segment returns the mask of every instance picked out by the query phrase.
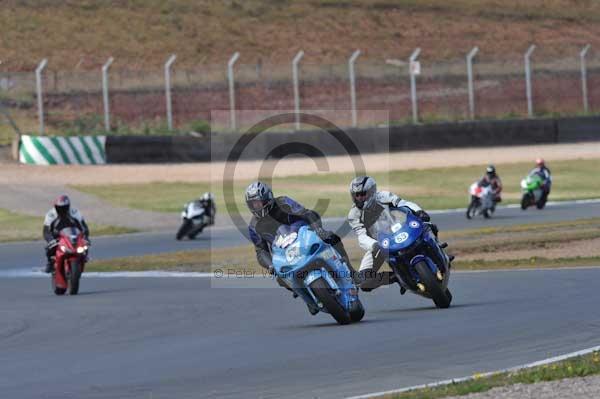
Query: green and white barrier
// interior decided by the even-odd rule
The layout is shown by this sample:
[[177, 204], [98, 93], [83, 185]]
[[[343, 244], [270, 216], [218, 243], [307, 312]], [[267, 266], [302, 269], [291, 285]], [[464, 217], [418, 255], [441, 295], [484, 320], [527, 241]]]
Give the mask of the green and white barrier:
[[40, 165], [69, 164], [80, 164], [89, 165], [106, 163], [106, 153], [105, 148], [106, 140], [106, 136], [84, 136], [62, 137], [38, 136], [21, 136], [19, 155], [19, 159], [21, 163]]

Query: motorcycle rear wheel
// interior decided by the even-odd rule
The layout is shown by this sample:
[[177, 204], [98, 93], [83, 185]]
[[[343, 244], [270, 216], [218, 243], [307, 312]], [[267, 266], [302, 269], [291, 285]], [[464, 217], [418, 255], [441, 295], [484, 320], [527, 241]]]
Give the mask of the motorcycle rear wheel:
[[448, 297], [440, 281], [439, 282], [425, 261], [420, 261], [415, 265], [415, 269], [418, 274], [421, 281], [425, 286], [427, 291], [438, 308], [448, 308], [452, 299]]
[[542, 197], [536, 204], [537, 209], [541, 210], [542, 209], [545, 207], [547, 200], [547, 198]]
[[349, 314], [336, 299], [334, 294], [331, 289], [322, 278], [319, 278], [309, 285], [311, 289], [317, 299], [332, 316], [339, 324], [344, 325], [351, 323], [351, 318]]

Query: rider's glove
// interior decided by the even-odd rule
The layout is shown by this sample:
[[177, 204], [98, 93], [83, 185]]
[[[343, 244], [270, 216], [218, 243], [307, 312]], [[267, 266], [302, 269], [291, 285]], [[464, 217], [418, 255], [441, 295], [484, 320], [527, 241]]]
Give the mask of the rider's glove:
[[58, 244], [58, 240], [56, 239], [54, 239], [47, 242], [46, 249], [51, 249], [57, 246]]
[[423, 221], [425, 222], [429, 222], [431, 219], [428, 213], [423, 210], [420, 210], [415, 212], [415, 215]]
[[326, 230], [319, 226], [315, 226], [314, 229], [316, 233], [319, 237], [322, 240], [326, 242], [332, 240], [333, 234], [332, 232]]
[[381, 252], [381, 248], [378, 242], [375, 242], [372, 247], [371, 252], [374, 259], [378, 258], [380, 256]]

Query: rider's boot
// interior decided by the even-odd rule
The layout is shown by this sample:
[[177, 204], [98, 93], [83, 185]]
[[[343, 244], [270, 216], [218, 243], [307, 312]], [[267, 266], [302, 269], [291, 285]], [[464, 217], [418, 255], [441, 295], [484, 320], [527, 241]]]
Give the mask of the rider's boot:
[[47, 261], [47, 263], [45, 267], [45, 273], [52, 273], [54, 270], [54, 261], [52, 258], [48, 258]]
[[292, 292], [293, 298], [297, 298], [298, 296], [298, 294], [291, 288], [279, 277], [277, 277], [276, 280], [279, 285], [289, 291]]
[[353, 267], [350, 261], [350, 259], [340, 239], [335, 245], [333, 245], [337, 252], [341, 255], [344, 262], [347, 266], [351, 274], [352, 279], [355, 284], [359, 286], [360, 282], [359, 275]]
[[379, 287], [383, 285], [388, 285], [393, 284], [399, 282], [394, 272], [384, 272], [376, 273], [371, 270], [365, 270], [361, 278], [361, 282], [360, 287], [362, 291], [368, 292]]
[[315, 315], [318, 313], [319, 313], [319, 309], [314, 306], [314, 305], [307, 303], [307, 307], [310, 314], [314, 316]]

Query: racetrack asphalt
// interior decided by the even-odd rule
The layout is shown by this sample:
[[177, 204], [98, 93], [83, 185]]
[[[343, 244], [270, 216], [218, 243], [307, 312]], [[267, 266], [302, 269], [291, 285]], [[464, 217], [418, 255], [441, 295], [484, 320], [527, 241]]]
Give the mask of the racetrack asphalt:
[[[93, 244], [90, 253], [91, 257], [97, 259], [107, 259], [119, 257], [143, 255], [198, 249], [221, 248], [248, 244], [247, 240], [233, 225], [210, 228], [193, 241], [178, 241], [174, 239], [175, 232], [162, 232], [140, 233], [117, 236], [96, 237], [92, 237]], [[564, 221], [600, 216], [600, 201], [552, 203], [540, 211], [532, 207], [525, 211], [513, 207], [500, 207], [491, 219], [486, 220], [481, 217], [470, 220], [465, 219], [465, 210], [432, 212], [432, 221], [438, 225], [441, 231], [532, 223], [542, 223]], [[39, 270], [45, 262], [43, 241], [0, 244], [0, 270], [11, 270], [16, 269]], [[335, 229], [343, 224], [343, 219], [331, 219], [326, 221], [326, 226]], [[353, 233], [349, 233], [345, 240], [355, 240]]]
[[453, 307], [443, 310], [433, 308], [431, 301], [409, 294], [401, 297], [396, 286], [360, 294], [367, 311], [363, 322], [339, 327], [328, 314], [309, 315], [304, 304], [272, 282], [273, 289], [214, 288], [209, 278], [82, 278], [80, 296], [52, 296], [48, 278], [0, 278], [0, 397], [5, 398], [153, 398], [337, 398], [403, 387], [514, 366], [600, 344], [599, 280], [600, 269], [575, 269], [454, 273], [449, 284], [454, 296]]

